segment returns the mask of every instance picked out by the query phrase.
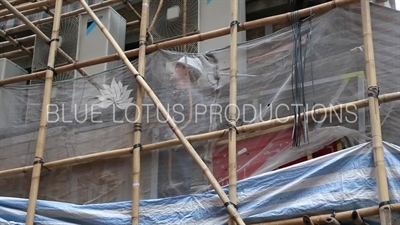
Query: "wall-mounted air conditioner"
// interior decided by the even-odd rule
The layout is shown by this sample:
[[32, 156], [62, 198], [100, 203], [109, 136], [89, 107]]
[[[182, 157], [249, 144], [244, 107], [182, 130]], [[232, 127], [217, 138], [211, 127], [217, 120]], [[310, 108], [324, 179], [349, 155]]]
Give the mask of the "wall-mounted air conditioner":
[[[108, 55], [117, 53], [96, 24], [86, 12], [79, 15], [63, 18], [61, 20], [59, 36], [60, 36], [60, 48], [76, 61], [83, 61]], [[126, 49], [125, 48], [126, 20], [111, 7], [107, 7], [99, 9], [93, 11], [112, 35], [122, 49]], [[32, 62], [32, 72], [42, 71], [46, 69], [48, 60], [49, 46], [46, 42], [38, 37], [36, 37]], [[92, 75], [106, 71], [122, 65], [121, 60], [111, 62], [83, 68], [88, 75]], [[63, 99], [70, 97], [72, 103], [67, 105], [73, 106], [77, 99], [73, 98], [73, 91], [82, 89], [77, 81], [73, 89], [63, 90], [58, 92], [53, 92], [52, 97], [57, 96]], [[31, 114], [41, 110], [42, 96], [39, 99], [37, 95], [29, 99], [27, 114]], [[54, 78], [54, 82], [78, 78], [83, 76], [76, 70], [66, 72], [57, 74]], [[53, 24], [53, 22], [38, 25], [39, 29], [50, 38]], [[55, 67], [68, 64], [67, 60], [58, 54], [56, 55]], [[40, 80], [32, 80], [30, 84], [43, 83], [44, 79]], [[105, 82], [97, 79], [95, 81], [101, 85]], [[81, 102], [87, 96], [80, 96], [79, 102]], [[27, 122], [29, 122], [29, 116], [27, 116]]]
[[[24, 87], [17, 87], [26, 84], [26, 82], [22, 82], [11, 85], [15, 87], [9, 88], [5, 90], [0, 87], [0, 130], [11, 128], [14, 125], [22, 123], [24, 115], [20, 113], [24, 111], [25, 106], [23, 97], [24, 95]], [[8, 59], [4, 58], [0, 58], [0, 80], [20, 75], [27, 74], [27, 71]]]

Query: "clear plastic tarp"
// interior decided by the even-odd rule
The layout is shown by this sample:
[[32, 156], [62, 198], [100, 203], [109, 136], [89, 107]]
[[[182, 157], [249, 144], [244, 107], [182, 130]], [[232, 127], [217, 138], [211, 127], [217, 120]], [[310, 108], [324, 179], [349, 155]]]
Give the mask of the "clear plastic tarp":
[[[295, 104], [300, 104], [299, 112], [365, 99], [368, 86], [366, 80], [360, 7], [356, 4], [348, 7], [335, 9], [321, 16], [303, 20], [300, 31], [296, 31], [295, 27], [289, 27], [265, 37], [240, 44], [238, 51], [237, 127], [294, 115]], [[134, 134], [137, 83], [129, 70], [124, 66], [98, 74], [54, 83], [48, 115], [49, 120], [44, 155], [45, 162], [132, 147]], [[147, 55], [145, 80], [171, 114], [184, 135], [193, 135], [219, 130], [227, 130], [220, 138], [191, 143], [222, 185], [228, 184], [228, 157], [227, 136], [229, 119], [229, 47], [204, 54], [187, 54], [162, 50]], [[319, 155], [321, 151], [331, 152], [369, 141], [370, 133], [369, 110], [365, 108], [354, 111], [331, 112], [321, 117], [313, 118], [302, 124], [298, 123], [295, 130], [293, 124], [238, 134], [238, 161], [237, 170], [239, 180], [274, 170], [294, 161], [309, 156]], [[132, 177], [132, 154], [119, 157], [49, 170], [43, 169], [40, 181], [39, 199], [81, 204], [114, 202], [131, 200]], [[35, 155], [44, 85], [39, 83], [31, 85], [8, 85], [0, 87], [0, 171], [31, 165]], [[141, 153], [141, 199], [153, 199], [199, 193], [212, 189], [208, 182], [182, 145]], [[400, 69], [398, 65], [400, 57], [400, 12], [383, 7], [371, 5], [375, 57], [380, 95], [400, 91]], [[144, 100], [141, 144], [145, 145], [175, 138], [171, 130], [148, 96]], [[380, 104], [383, 140], [400, 146], [398, 137], [400, 105], [398, 101]], [[31, 172], [0, 178], [0, 196], [28, 198]], [[292, 139], [293, 130], [298, 135]]]

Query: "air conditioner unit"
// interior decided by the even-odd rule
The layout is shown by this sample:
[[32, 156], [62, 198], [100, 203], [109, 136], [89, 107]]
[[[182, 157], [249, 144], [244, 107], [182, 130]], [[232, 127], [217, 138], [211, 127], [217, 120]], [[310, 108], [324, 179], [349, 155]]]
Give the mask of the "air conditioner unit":
[[[60, 48], [76, 61], [83, 61], [116, 53], [113, 47], [96, 24], [86, 12], [80, 15], [63, 18], [61, 20], [59, 36], [60, 36]], [[111, 7], [107, 7], [99, 9], [93, 11], [112, 35], [122, 49], [126, 49], [125, 48], [126, 20]], [[35, 41], [34, 52], [32, 62], [32, 72], [42, 71], [46, 69], [47, 65], [49, 50], [49, 45], [44, 41], [40, 37], [36, 36]], [[121, 60], [111, 62], [83, 68], [89, 76], [109, 70], [122, 65]], [[27, 114], [32, 114], [41, 110], [42, 98], [35, 97], [28, 100], [28, 107]], [[77, 70], [60, 73], [55, 76], [53, 81], [60, 81], [78, 78], [82, 76]], [[74, 84], [74, 88], [67, 90], [60, 90], [59, 93], [53, 92], [53, 97], [61, 95], [63, 99], [70, 97], [72, 103], [67, 105], [73, 106], [75, 102], [72, 91], [81, 89], [78, 84]], [[50, 38], [53, 24], [53, 22], [38, 25], [39, 29]], [[56, 55], [55, 67], [68, 64], [68, 61], [60, 55]], [[32, 80], [30, 84], [40, 83], [44, 82], [43, 78], [42, 80]], [[27, 115], [27, 122], [29, 122], [29, 116]], [[96, 80], [101, 84], [103, 83]]]
[[[15, 90], [9, 89], [3, 92], [0, 86], [0, 130], [9, 128], [13, 125], [23, 123], [24, 115], [17, 113], [25, 110], [24, 108], [25, 106], [23, 97], [24, 93], [23, 94], [24, 89], [22, 88], [15, 87]], [[20, 75], [27, 74], [27, 71], [8, 59], [6, 58], [0, 58], [0, 79], [4, 79], [9, 78]], [[21, 85], [26, 85], [26, 82], [20, 82], [12, 85], [12, 86]]]
[[[186, 35], [191, 35], [195, 33], [207, 32], [229, 26], [232, 20], [231, 15], [232, 1], [222, 0], [186, 0]], [[183, 24], [185, 11], [184, 0], [154, 0], [150, 1], [149, 14], [150, 31], [155, 43], [184, 36]], [[230, 34], [225, 36], [211, 39], [205, 41], [188, 44], [186, 46], [186, 53], [205, 53], [209, 51], [225, 48], [230, 45]], [[238, 73], [243, 74], [247, 73], [247, 54], [246, 49], [238, 48]], [[229, 59], [222, 62], [218, 62], [219, 70], [225, 74], [221, 78], [228, 81], [230, 68], [229, 55], [222, 57]], [[246, 0], [239, 0], [238, 15], [238, 22], [246, 22]], [[238, 33], [238, 43], [246, 42], [246, 34], [244, 30]], [[166, 50], [184, 52], [183, 46], [172, 47]], [[200, 85], [205, 84], [206, 80], [200, 79]], [[160, 1], [163, 3], [159, 6]], [[225, 54], [229, 54], [228, 50]], [[154, 25], [152, 25], [154, 19]]]

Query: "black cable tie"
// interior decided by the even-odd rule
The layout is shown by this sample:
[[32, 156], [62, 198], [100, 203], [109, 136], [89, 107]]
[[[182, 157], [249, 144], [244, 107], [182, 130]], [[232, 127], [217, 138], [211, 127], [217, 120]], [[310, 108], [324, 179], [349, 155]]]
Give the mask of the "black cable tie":
[[47, 66], [46, 69], [49, 70], [53, 71], [54, 74], [56, 77], [57, 73], [53, 67]]
[[379, 94], [380, 91], [378, 86], [370, 86], [367, 91], [368, 97], [371, 97], [378, 98]]
[[54, 38], [52, 39], [46, 44], [50, 45], [51, 43], [51, 42], [55, 41], [59, 42], [61, 40], [58, 38]]
[[237, 211], [238, 209], [237, 205], [231, 202], [225, 202], [224, 205], [226, 208], [230, 205], [233, 205]]
[[390, 202], [388, 201], [384, 201], [379, 203], [379, 208], [380, 208], [386, 205], [390, 205]]
[[235, 25], [240, 25], [240, 22], [236, 20], [235, 20], [230, 23], [230, 27], [234, 26]]
[[142, 150], [142, 146], [143, 147], [141, 143], [138, 143], [133, 145], [132, 154], [133, 152], [133, 150], [137, 148], [141, 148], [139, 149]]
[[141, 131], [142, 129], [142, 124], [140, 123], [134, 123], [134, 131]]
[[146, 41], [139, 41], [139, 46], [145, 45], [146, 47]]
[[50, 172], [52, 171], [48, 168], [44, 166], [45, 160], [44, 162], [43, 158], [35, 156], [34, 158], [39, 160], [35, 160], [33, 163], [33, 165], [40, 164], [41, 164], [41, 166]]
[[[228, 126], [228, 130], [235, 129], [236, 131], [237, 136], [239, 133], [238, 129], [237, 128], [237, 127], [230, 123], [225, 124]], [[226, 131], [227, 130], [224, 130], [221, 136], [220, 137], [220, 138], [223, 137]]]
[[379, 106], [380, 104], [378, 96], [379, 98], [379, 95], [380, 91], [378, 86], [371, 86], [369, 87], [368, 87], [367, 91], [367, 95], [368, 97], [372, 97], [378, 99], [378, 104]]
[[134, 74], [134, 78], [136, 78], [138, 76], [143, 77], [141, 78], [145, 79], [144, 76], [143, 76], [139, 74]]

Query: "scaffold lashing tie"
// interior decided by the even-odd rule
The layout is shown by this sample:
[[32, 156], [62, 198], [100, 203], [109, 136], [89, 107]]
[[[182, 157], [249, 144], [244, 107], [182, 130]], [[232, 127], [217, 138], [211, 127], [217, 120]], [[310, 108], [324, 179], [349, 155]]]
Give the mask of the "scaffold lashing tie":
[[226, 208], [230, 205], [234, 206], [235, 209], [238, 210], [238, 206], [235, 204], [231, 202], [225, 202], [224, 205]]
[[384, 207], [382, 206], [390, 205], [390, 201], [383, 201], [379, 203], [379, 208]]
[[59, 42], [60, 40], [60, 38], [52, 38], [52, 40], [51, 38], [47, 44], [49, 45], [54, 41], [55, 41]]
[[138, 74], [134, 74], [134, 78], [138, 78], [136, 77], [139, 76], [143, 78], [143, 80], [145, 80], [144, 76], [140, 75], [142, 74], [136, 73]]
[[56, 77], [57, 75], [57, 73], [53, 67], [49, 66], [46, 67], [47, 70], [51, 70], [54, 74]]
[[235, 26], [233, 25], [238, 25], [239, 27], [240, 23], [238, 20], [234, 20], [230, 23], [230, 27]]
[[39, 160], [35, 160], [33, 163], [33, 165], [40, 164], [41, 164], [41, 166], [50, 172], [52, 171], [48, 168], [44, 166], [45, 162], [43, 159], [43, 158], [36, 156], [34, 158]]
[[141, 133], [142, 129], [142, 124], [140, 123], [134, 123], [134, 131], [140, 131]]

